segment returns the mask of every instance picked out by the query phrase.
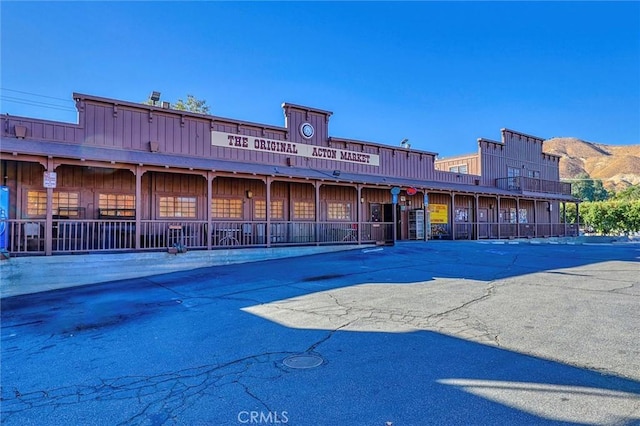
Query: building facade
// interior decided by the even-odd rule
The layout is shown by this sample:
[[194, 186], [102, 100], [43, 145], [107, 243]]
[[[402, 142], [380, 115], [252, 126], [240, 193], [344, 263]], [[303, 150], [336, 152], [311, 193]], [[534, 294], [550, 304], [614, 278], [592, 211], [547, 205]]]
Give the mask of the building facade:
[[147, 105], [74, 93], [79, 121], [75, 124], [3, 115], [0, 151], [3, 186], [9, 201], [5, 207], [3, 249], [13, 255], [113, 251], [205, 249], [330, 244], [359, 244], [430, 238], [464, 239], [537, 237], [577, 234], [577, 224], [566, 224], [559, 206], [575, 202], [568, 184], [559, 181], [559, 157], [542, 152], [542, 139], [503, 128], [501, 142], [479, 138], [476, 154], [439, 160], [436, 153], [331, 136], [329, 130], [331, 112], [287, 103], [282, 105], [285, 119], [282, 127], [170, 109], [169, 104]]

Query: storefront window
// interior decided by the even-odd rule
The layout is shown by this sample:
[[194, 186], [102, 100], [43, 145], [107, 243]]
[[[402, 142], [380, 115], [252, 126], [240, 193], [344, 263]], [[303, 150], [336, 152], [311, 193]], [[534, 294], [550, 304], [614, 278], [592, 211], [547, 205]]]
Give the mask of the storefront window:
[[[78, 216], [79, 198], [79, 194], [75, 192], [53, 192], [52, 204], [53, 214], [57, 215], [62, 208], [66, 216]], [[44, 217], [46, 214], [46, 200], [47, 198], [46, 191], [27, 191], [27, 213], [28, 217]]]
[[242, 199], [212, 199], [212, 217], [220, 219], [242, 219]]
[[98, 206], [101, 214], [106, 214], [112, 216], [122, 216], [135, 217], [135, 195], [123, 194], [99, 194], [99, 199]]
[[[271, 200], [271, 219], [284, 220], [284, 202], [281, 200]], [[262, 219], [266, 219], [266, 200], [256, 200], [254, 206], [254, 218], [259, 220]]]
[[170, 196], [168, 197], [160, 197], [159, 202], [159, 217], [164, 218], [196, 218], [196, 197], [174, 197]]
[[351, 203], [329, 202], [328, 205], [328, 220], [343, 220], [347, 221], [351, 220]]
[[311, 201], [295, 201], [293, 207], [293, 213], [294, 219], [299, 220], [315, 220], [315, 203]]
[[451, 172], [463, 174], [468, 174], [468, 167], [465, 163], [464, 165], [458, 165], [449, 167], [449, 171]]

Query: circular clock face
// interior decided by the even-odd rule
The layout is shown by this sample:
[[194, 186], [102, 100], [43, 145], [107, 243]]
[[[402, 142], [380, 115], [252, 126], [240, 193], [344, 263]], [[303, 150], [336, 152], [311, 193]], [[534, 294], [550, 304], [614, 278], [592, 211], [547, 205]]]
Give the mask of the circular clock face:
[[314, 130], [313, 126], [309, 123], [303, 123], [300, 128], [302, 136], [307, 139], [310, 139], [314, 134]]

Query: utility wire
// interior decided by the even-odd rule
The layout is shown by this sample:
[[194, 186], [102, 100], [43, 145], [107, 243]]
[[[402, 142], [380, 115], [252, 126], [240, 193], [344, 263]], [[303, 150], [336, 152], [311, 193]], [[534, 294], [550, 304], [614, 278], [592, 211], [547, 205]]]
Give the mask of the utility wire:
[[45, 108], [51, 109], [55, 109], [65, 111], [75, 111], [75, 109], [62, 105], [58, 105], [49, 103], [27, 100], [27, 99], [4, 96], [0, 96], [0, 100], [6, 102], [10, 102], [27, 105]]
[[5, 88], [0, 88], [0, 90], [29, 95], [58, 100], [66, 102], [73, 103], [73, 101], [69, 99], [65, 99], [56, 97], [48, 96], [35, 93], [17, 90], [13, 89]]

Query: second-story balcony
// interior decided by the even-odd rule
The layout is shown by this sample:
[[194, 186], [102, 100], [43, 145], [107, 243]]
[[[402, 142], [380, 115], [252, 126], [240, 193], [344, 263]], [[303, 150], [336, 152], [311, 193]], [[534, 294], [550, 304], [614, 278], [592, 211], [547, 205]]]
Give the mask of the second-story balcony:
[[496, 185], [498, 188], [521, 193], [528, 192], [532, 192], [552, 194], [571, 195], [571, 184], [566, 182], [544, 180], [536, 178], [524, 177], [518, 177], [496, 178]]

